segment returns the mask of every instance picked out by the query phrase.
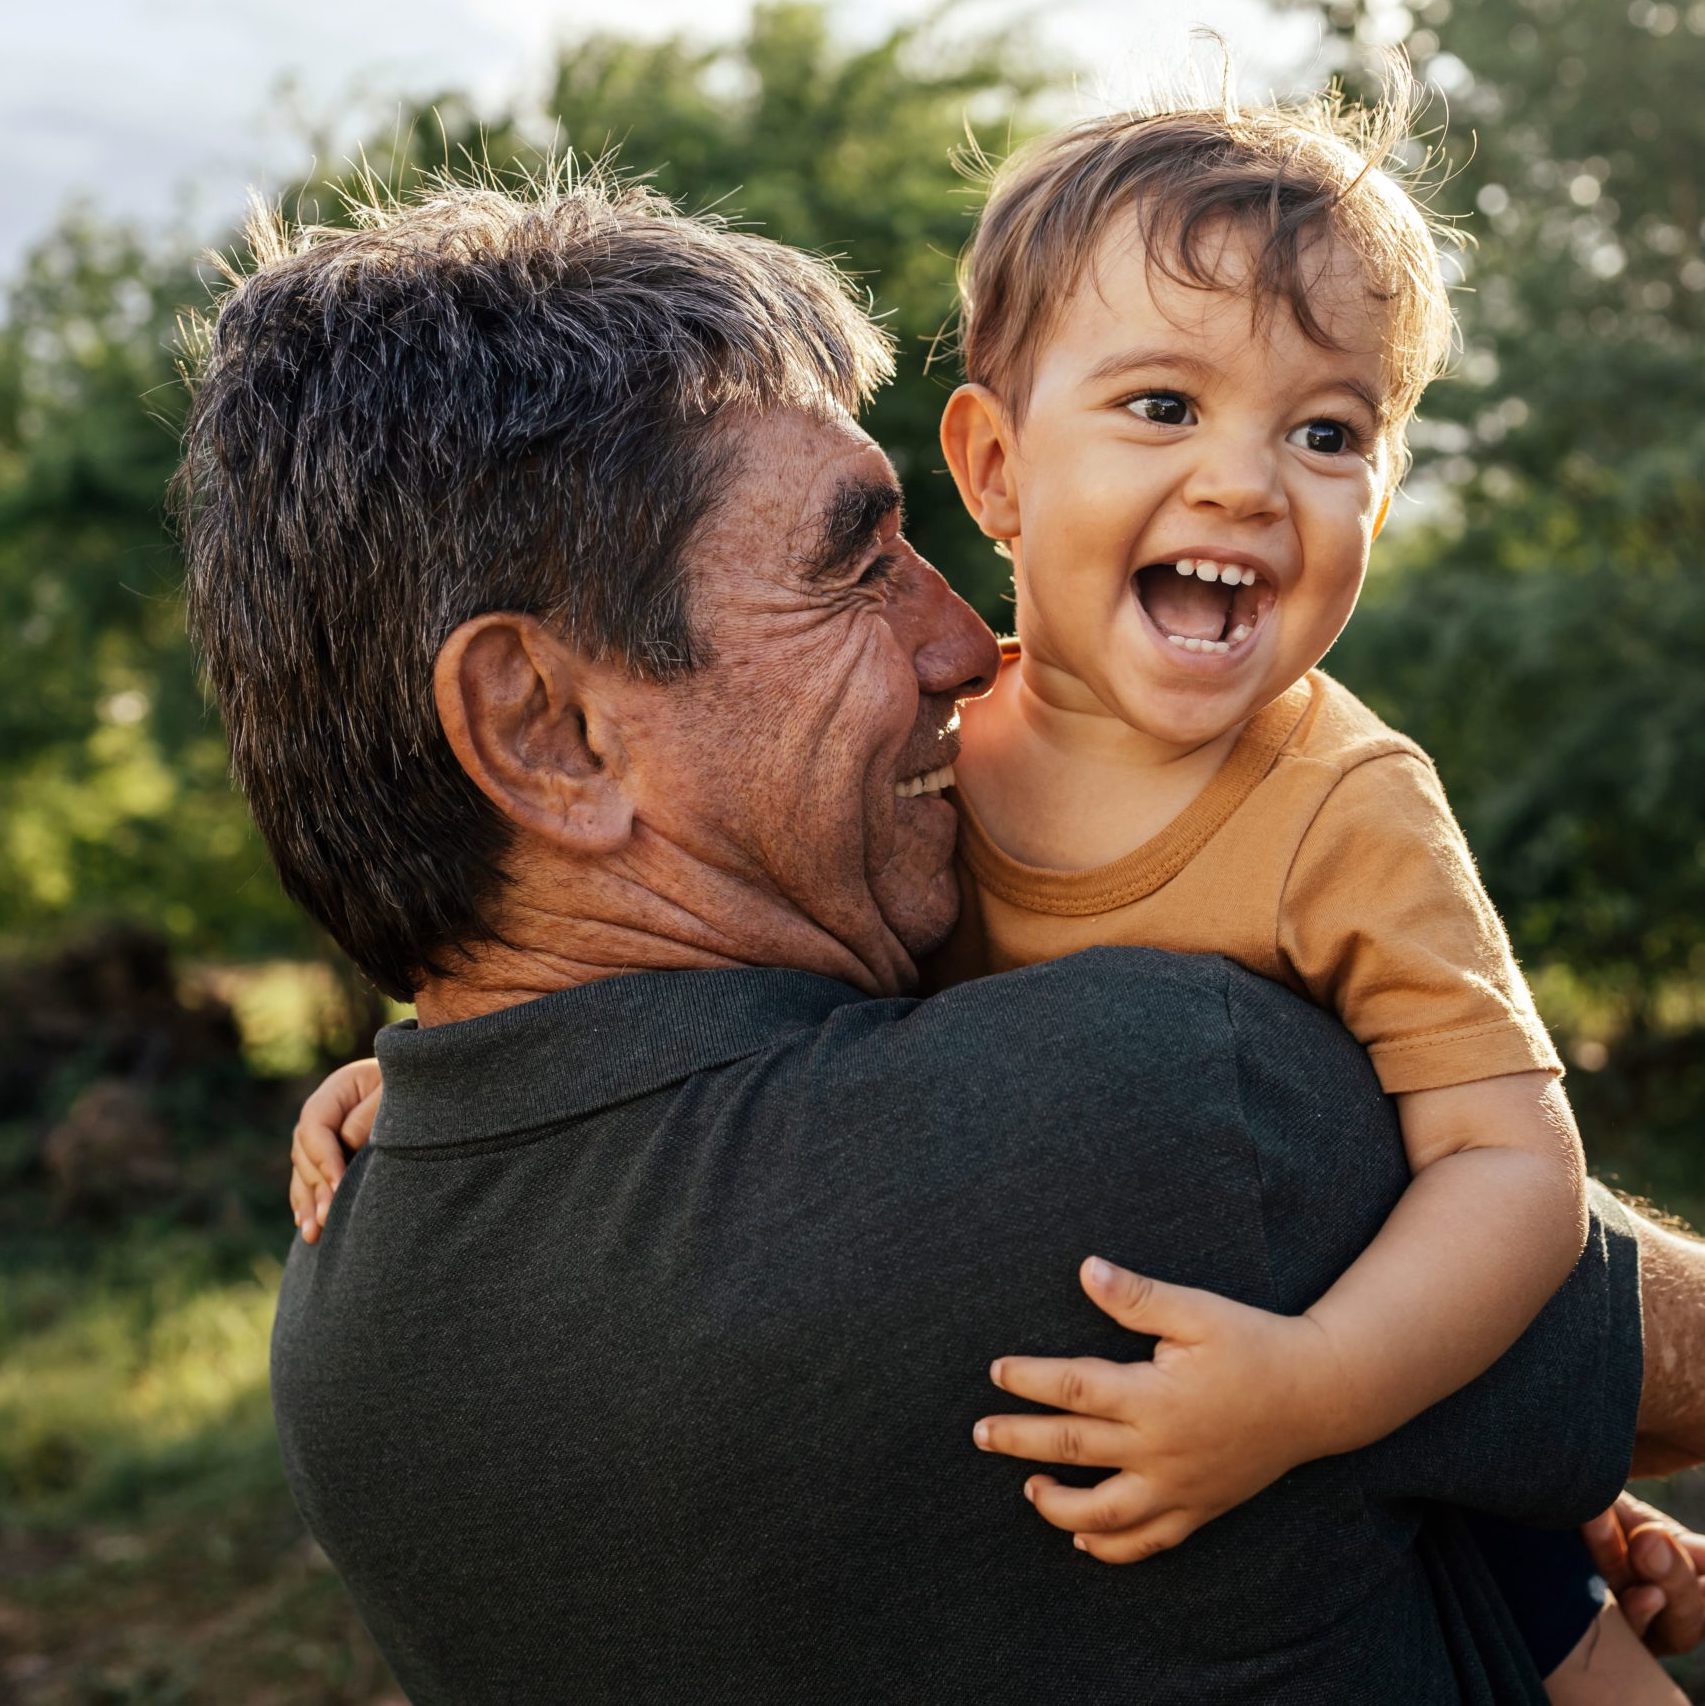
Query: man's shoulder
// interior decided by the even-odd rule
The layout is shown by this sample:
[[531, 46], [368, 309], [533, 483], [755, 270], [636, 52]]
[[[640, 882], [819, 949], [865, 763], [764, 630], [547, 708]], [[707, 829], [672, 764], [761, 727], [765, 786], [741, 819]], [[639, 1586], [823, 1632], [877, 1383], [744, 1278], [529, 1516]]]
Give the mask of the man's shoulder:
[[913, 1033], [979, 1070], [992, 1060], [1012, 1058], [1055, 1075], [1068, 1074], [1084, 1053], [1129, 1064], [1165, 1056], [1177, 1062], [1181, 1045], [1187, 1053], [1224, 1046], [1232, 1037], [1227, 985], [1241, 971], [1219, 955], [1188, 955], [1137, 947], [1097, 946], [1045, 962], [956, 985], [914, 1006], [902, 1021]]
[[994, 1119], [1023, 1119], [1042, 1109], [1091, 1117], [1100, 1109], [1191, 1115], [1189, 1123], [1239, 1116], [1245, 1057], [1252, 1051], [1298, 1048], [1297, 1069], [1306, 1073], [1309, 1056], [1358, 1050], [1336, 1022], [1283, 988], [1217, 955], [1189, 955], [1142, 948], [1103, 946], [955, 986], [921, 1001], [853, 1003], [834, 1011], [813, 1040], [812, 1061], [818, 1077], [856, 1082], [879, 1101], [902, 1097], [913, 1107], [940, 1102], [952, 1108], [971, 1095]]

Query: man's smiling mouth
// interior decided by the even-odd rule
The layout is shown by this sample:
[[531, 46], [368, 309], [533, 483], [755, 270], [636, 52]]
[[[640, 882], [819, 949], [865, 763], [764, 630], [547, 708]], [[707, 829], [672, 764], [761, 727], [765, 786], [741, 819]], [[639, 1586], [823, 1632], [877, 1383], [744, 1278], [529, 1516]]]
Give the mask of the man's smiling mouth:
[[1272, 583], [1254, 566], [1202, 556], [1181, 556], [1177, 560], [1146, 565], [1132, 578], [1135, 595], [1154, 627], [1172, 646], [1187, 652], [1228, 653], [1253, 637], [1277, 597]]
[[951, 764], [897, 782], [895, 786], [896, 798], [910, 798], [926, 794], [938, 794], [946, 788], [954, 785], [954, 772]]

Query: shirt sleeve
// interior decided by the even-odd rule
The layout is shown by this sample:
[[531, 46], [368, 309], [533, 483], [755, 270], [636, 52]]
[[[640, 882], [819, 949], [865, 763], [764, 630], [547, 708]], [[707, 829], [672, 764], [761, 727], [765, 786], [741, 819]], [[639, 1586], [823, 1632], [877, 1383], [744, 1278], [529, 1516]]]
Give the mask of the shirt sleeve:
[[1318, 1003], [1336, 1012], [1370, 1056], [1385, 1092], [1396, 1095], [1537, 1069], [1560, 1074], [1561, 1065], [1431, 764], [1417, 754], [1398, 750], [1370, 758], [1346, 772], [1328, 794], [1300, 844], [1281, 897], [1278, 945], [1279, 960]]
[[1643, 1359], [1637, 1243], [1628, 1214], [1610, 1194], [1595, 1184], [1590, 1193], [1591, 1222], [1587, 1243], [1573, 1273], [1516, 1344], [1482, 1376], [1387, 1437], [1356, 1454], [1363, 1493], [1371, 1499], [1418, 1498], [1446, 1502], [1543, 1527], [1572, 1527], [1609, 1508], [1629, 1474], [1643, 1373]]

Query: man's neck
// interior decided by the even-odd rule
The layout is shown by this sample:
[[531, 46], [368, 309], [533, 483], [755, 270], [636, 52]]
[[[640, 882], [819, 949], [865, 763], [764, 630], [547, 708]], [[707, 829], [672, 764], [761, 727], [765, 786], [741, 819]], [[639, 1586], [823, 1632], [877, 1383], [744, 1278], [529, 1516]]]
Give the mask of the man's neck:
[[610, 976], [653, 970], [700, 970], [763, 967], [801, 970], [832, 978], [873, 994], [891, 994], [915, 984], [916, 968], [900, 944], [884, 928], [861, 955], [764, 884], [689, 864], [653, 839], [639, 847], [636, 867], [628, 871], [586, 867], [571, 870], [517, 859], [498, 917], [496, 938], [453, 952], [447, 974], [429, 979], [414, 995], [418, 1022], [424, 1027], [472, 1019]]

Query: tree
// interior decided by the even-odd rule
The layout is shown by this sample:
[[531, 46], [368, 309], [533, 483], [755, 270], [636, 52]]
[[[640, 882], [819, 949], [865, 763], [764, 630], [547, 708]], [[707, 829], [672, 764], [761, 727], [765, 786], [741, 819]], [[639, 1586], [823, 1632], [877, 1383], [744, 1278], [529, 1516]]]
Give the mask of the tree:
[[178, 306], [201, 292], [193, 267], [78, 212], [33, 253], [7, 300], [0, 332], [0, 682], [0, 933], [15, 939], [60, 935], [75, 919], [108, 914], [147, 918], [179, 937], [239, 954], [307, 939], [266, 874], [266, 857], [226, 779], [223, 740], [204, 710], [183, 637], [177, 590], [181, 568], [160, 523], [163, 489], [175, 461], [173, 426], [180, 400], [169, 343]]
[[[1479, 245], [1468, 258], [1460, 370], [1429, 397], [1417, 435], [1420, 488], [1430, 494], [1430, 514], [1394, 544], [1395, 561], [1333, 659], [1349, 682], [1433, 751], [1520, 949], [1531, 963], [1564, 967], [1639, 1033], [1705, 975], [1705, 544], [1705, 266], [1701, 251], [1705, 8], [1613, 0], [1429, 0], [1407, 42], [1418, 74], [1450, 92], [1443, 208], [1468, 217]], [[1346, 41], [1380, 26], [1361, 7], [1334, 14]]]

